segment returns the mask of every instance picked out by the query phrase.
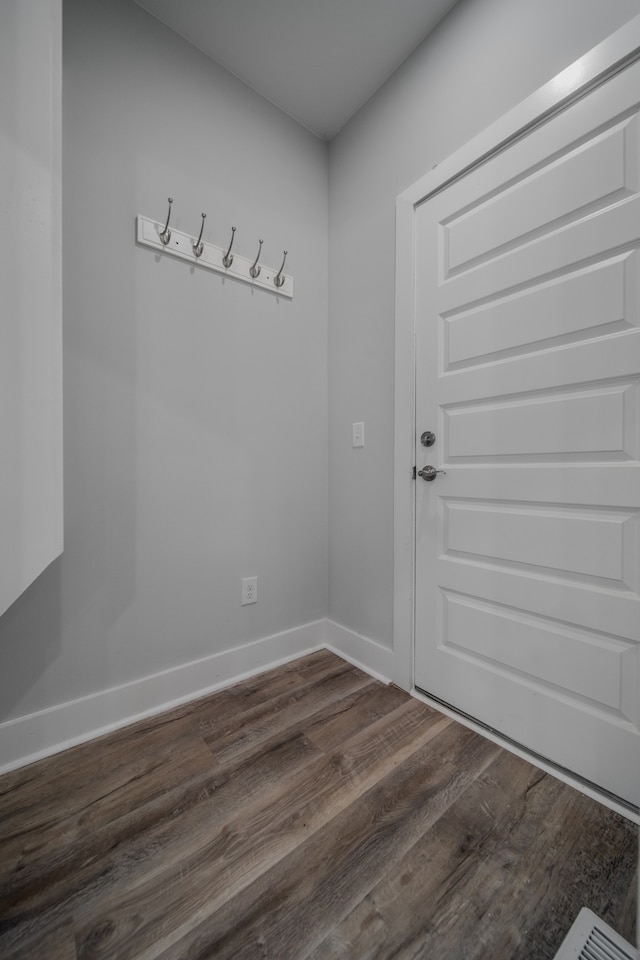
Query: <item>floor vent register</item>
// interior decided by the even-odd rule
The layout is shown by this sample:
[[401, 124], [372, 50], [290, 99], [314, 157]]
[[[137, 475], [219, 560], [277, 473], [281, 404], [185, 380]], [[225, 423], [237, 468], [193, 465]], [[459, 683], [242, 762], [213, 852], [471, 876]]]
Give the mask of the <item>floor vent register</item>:
[[637, 950], [587, 908], [583, 907], [555, 956], [555, 960], [639, 960], [639, 954]]

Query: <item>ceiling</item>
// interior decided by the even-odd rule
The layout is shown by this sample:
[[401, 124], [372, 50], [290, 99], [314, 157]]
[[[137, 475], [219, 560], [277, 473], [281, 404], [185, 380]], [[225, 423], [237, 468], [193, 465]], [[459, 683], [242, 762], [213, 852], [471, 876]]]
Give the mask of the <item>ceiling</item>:
[[322, 139], [331, 139], [409, 55], [454, 5], [457, 0], [135, 0], [138, 4]]

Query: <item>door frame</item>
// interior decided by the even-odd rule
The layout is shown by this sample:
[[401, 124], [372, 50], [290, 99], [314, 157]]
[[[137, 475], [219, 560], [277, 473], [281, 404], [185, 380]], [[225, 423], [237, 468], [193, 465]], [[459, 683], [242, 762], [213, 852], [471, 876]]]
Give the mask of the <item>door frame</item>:
[[417, 206], [482, 164], [625, 68], [640, 57], [640, 14], [564, 70], [401, 193], [396, 199], [395, 390], [394, 437], [394, 607], [393, 620], [394, 682], [407, 691], [414, 690], [415, 596], [415, 482], [412, 475], [415, 462], [415, 388], [416, 384], [414, 266], [415, 244], [415, 213]]

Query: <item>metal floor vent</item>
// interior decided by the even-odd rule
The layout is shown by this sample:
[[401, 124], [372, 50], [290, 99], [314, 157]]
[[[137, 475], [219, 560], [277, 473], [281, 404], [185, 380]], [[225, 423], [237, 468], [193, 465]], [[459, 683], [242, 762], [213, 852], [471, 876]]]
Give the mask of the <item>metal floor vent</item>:
[[555, 960], [639, 960], [639, 952], [587, 908], [582, 908], [578, 916], [555, 956]]

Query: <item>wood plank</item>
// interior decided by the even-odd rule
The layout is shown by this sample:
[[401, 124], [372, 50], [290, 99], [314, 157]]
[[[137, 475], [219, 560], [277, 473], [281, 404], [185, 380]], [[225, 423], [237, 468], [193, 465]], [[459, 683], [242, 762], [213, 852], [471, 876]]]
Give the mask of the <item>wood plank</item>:
[[356, 669], [329, 651], [322, 650], [303, 658], [246, 679], [232, 686], [181, 705], [67, 750], [0, 776], [0, 818], [5, 824], [9, 815], [17, 810], [20, 817], [33, 805], [41, 823], [48, 815], [37, 799], [44, 783], [51, 803], [61, 799], [68, 802], [70, 792], [83, 785], [87, 779], [95, 779], [96, 768], [118, 768], [118, 760], [123, 752], [140, 753], [147, 748], [143, 740], [150, 734], [153, 739], [172, 739], [186, 732], [204, 733], [225, 717], [232, 717], [247, 708], [274, 699], [292, 689], [298, 690], [304, 685]]
[[375, 681], [326, 650], [318, 652], [0, 779], [0, 808], [11, 831], [0, 833], [0, 956], [8, 960], [92, 958], [202, 960], [206, 957], [293, 960], [407, 960], [413, 958], [547, 960], [583, 902], [631, 941], [635, 925], [636, 826], [398, 690]]
[[310, 955], [310, 960], [341, 960], [348, 955], [382, 957], [398, 943], [404, 945], [424, 935], [424, 928], [429, 926], [432, 901], [446, 901], [450, 891], [465, 873], [465, 867], [476, 843], [496, 830], [501, 834], [505, 827], [505, 814], [512, 820], [519, 815], [522, 806], [517, 802], [542, 776], [528, 764], [514, 765], [510, 755], [501, 753], [431, 828], [422, 835], [411, 849], [360, 901], [329, 934]]
[[[425, 956], [454, 956], [467, 960], [553, 957], [581, 906], [586, 905], [619, 931], [623, 925], [622, 910], [612, 910], [611, 903], [624, 904], [618, 885], [627, 884], [636, 858], [635, 827], [609, 810], [604, 817], [599, 805], [516, 757], [503, 751], [473, 785], [417, 843], [404, 859], [378, 883], [310, 955], [307, 960], [339, 960], [355, 956], [382, 958], [392, 955], [400, 960]], [[602, 883], [583, 882], [596, 871], [602, 873]], [[539, 844], [540, 824], [544, 823], [545, 842]]]
[[[304, 685], [301, 675], [293, 670], [280, 667], [211, 695], [180, 705], [162, 714], [148, 718], [6, 774], [0, 777], [0, 820], [9, 827], [9, 816], [16, 815], [22, 824], [30, 810], [33, 825], [44, 823], [49, 814], [40, 802], [40, 791], [45, 783], [50, 804], [76, 802], [76, 808], [89, 803], [104, 789], [115, 789], [117, 776], [129, 777], [131, 760], [147, 762], [154, 745], [173, 742], [183, 735], [204, 733], [226, 718], [235, 716], [249, 707], [268, 702]], [[321, 664], [326, 676], [350, 670], [350, 666], [335, 657]], [[107, 770], [112, 785], [105, 784], [104, 777]]]
[[53, 930], [47, 931], [40, 937], [26, 947], [14, 952], [3, 954], [3, 960], [77, 960], [72, 920], [69, 918], [67, 922]]
[[86, 860], [95, 857], [112, 846], [117, 830], [102, 831], [104, 841], [101, 847], [97, 842], [102, 827], [113, 825], [133, 810], [139, 810], [156, 800], [167, 800], [167, 784], [210, 776], [216, 765], [210, 750], [200, 739], [181, 737], [173, 743], [148, 735], [136, 743], [136, 751], [128, 751], [126, 759], [113, 770], [106, 763], [95, 781], [85, 786], [82, 782], [70, 783], [66, 802], [47, 804], [48, 810], [39, 815], [33, 798], [27, 811], [21, 812], [19, 808], [3, 827], [0, 849], [3, 865], [2, 894], [7, 898], [35, 881], [42, 883], [48, 875], [52, 880], [51, 867], [60, 858], [64, 864], [64, 872], [76, 869]]
[[387, 715], [406, 701], [407, 696], [405, 692], [391, 685], [382, 688], [376, 681], [370, 683], [335, 703], [333, 711], [327, 716], [314, 716], [311, 722], [304, 727], [304, 731], [309, 740], [321, 749], [328, 751], [339, 745], [370, 724]]
[[218, 960], [242, 960], [259, 956], [302, 957], [311, 943], [319, 942], [361, 895], [362, 887], [370, 884], [417, 839], [429, 823], [435, 822], [500, 749], [463, 727], [447, 726], [430, 742], [422, 743], [360, 797], [358, 803], [351, 803], [266, 872], [265, 871], [195, 929], [183, 928], [181, 943], [167, 937], [165, 952], [159, 952], [160, 942], [141, 954], [143, 959], [199, 956], [205, 949]]
[[[611, 909], [618, 910], [619, 921], [616, 927], [621, 936], [631, 943], [640, 947], [640, 928], [637, 913], [639, 898], [640, 853], [635, 859], [635, 865], [633, 870], [628, 872], [625, 877], [620, 877], [620, 885], [627, 884], [627, 888], [622, 895], [618, 903], [611, 897]], [[636, 829], [635, 842], [631, 844], [633, 849], [638, 849], [638, 833]]]
[[[161, 718], [150, 718], [129, 730], [119, 731], [11, 774], [2, 780], [4, 812], [0, 854], [4, 866], [2, 892], [5, 898], [5, 917], [10, 914], [18, 892], [22, 898], [35, 886], [55, 882], [57, 875], [98, 857], [102, 850], [109, 849], [137, 829], [136, 822], [149, 822], [149, 811], [141, 809], [162, 793], [166, 802], [154, 805], [153, 817], [162, 817], [176, 800], [167, 789], [167, 783], [200, 781], [204, 790], [216, 763], [210, 751], [198, 737], [188, 739], [189, 730], [208, 731], [244, 716], [243, 707], [253, 717], [257, 706], [262, 714], [265, 702], [277, 709], [289, 702], [293, 688], [300, 699], [308, 689], [333, 676], [350, 676], [356, 686], [364, 681], [364, 674], [333, 656], [312, 658], [312, 680], [305, 683], [296, 670], [279, 668], [259, 678], [250, 678], [228, 691], [172, 710]], [[110, 832], [99, 829], [111, 821], [118, 823]], [[140, 817], [122, 816], [131, 809], [139, 810]], [[47, 784], [47, 803], [42, 803], [42, 789]], [[57, 854], [63, 847], [66, 855], [58, 863]], [[90, 830], [90, 842], [83, 838]]]
[[322, 650], [244, 680], [233, 686], [196, 702], [191, 712], [192, 718], [198, 722], [198, 733], [212, 736], [230, 720], [241, 724], [240, 715], [245, 715], [250, 708], [270, 703], [276, 711], [285, 702], [288, 694], [303, 696], [303, 691], [311, 688], [316, 684], [328, 681], [344, 674], [358, 675], [364, 679], [366, 675], [331, 652]]
[[345, 665], [346, 661], [328, 649], [322, 649], [313, 652], [300, 659], [291, 662], [287, 667], [293, 669], [298, 673], [306, 680], [321, 678], [334, 670], [337, 665]]
[[[113, 892], [133, 885], [153, 882], [154, 877], [167, 871], [167, 863], [180, 863], [179, 873], [209, 838], [216, 836], [243, 808], [262, 803], [262, 798], [273, 790], [276, 797], [290, 779], [320, 757], [320, 751], [299, 735], [273, 750], [224, 770], [212, 769], [207, 774], [174, 786], [168, 783], [166, 795], [141, 808], [135, 808], [117, 822], [86, 838], [88, 849], [86, 862], [69, 873], [64, 862], [50, 864], [50, 873], [42, 880], [38, 877], [12, 898], [4, 894], [0, 884], [0, 956], [4, 947], [25, 936], [31, 936], [72, 912], [77, 919], [88, 916]], [[109, 851], [101, 856], [92, 852], [107, 845]]]
[[222, 765], [235, 762], [241, 757], [251, 755], [276, 744], [288, 736], [288, 731], [313, 717], [333, 715], [335, 701], [370, 684], [371, 678], [356, 668], [345, 664], [342, 670], [309, 682], [266, 703], [262, 703], [232, 717], [226, 717], [202, 734], [203, 738], [210, 746], [217, 761]]
[[[548, 883], [540, 882], [539, 908], [535, 911], [527, 896], [533, 884], [531, 876], [527, 876], [528, 865], [520, 863], [513, 882], [520, 891], [519, 904], [526, 936], [521, 943], [523, 951], [537, 952], [552, 957], [582, 906], [587, 906], [631, 942], [636, 943], [635, 902], [632, 913], [624, 913], [625, 894], [630, 890], [629, 877], [637, 870], [638, 856], [637, 828], [627, 820], [580, 793], [569, 790], [556, 804], [550, 818], [558, 822], [557, 839], [553, 844], [553, 864], [549, 863], [548, 849], [544, 868]], [[496, 916], [497, 925], [501, 925], [507, 906], [506, 902]], [[542, 845], [538, 861], [542, 861]]]
[[[254, 805], [245, 805], [238, 815], [220, 824], [206, 837], [199, 837], [187, 855], [141, 885], [122, 889], [102, 904], [100, 916], [78, 925], [77, 942], [79, 957], [94, 956], [96, 932], [109, 925], [108, 944], [99, 956], [145, 955], [147, 950], [155, 950], [156, 939], [174, 945], [198, 920], [209, 916], [319, 830], [422, 746], [440, 735], [452, 722], [414, 701], [408, 701], [392, 715], [392, 723], [385, 719], [358, 734], [330, 757], [321, 756], [299, 776], [283, 780]], [[134, 939], [132, 935], [132, 917], [144, 917], [136, 926]]]
[[[507, 846], [507, 862], [500, 863], [499, 851], [489, 849], [490, 859], [486, 862], [484, 849], [479, 850], [483, 861], [473, 872], [469, 871], [450, 897], [445, 907], [435, 913], [425, 934], [398, 952], [399, 960], [407, 960], [425, 950], [434, 954], [447, 949], [453, 936], [464, 944], [460, 954], [463, 960], [480, 960], [488, 955], [507, 960], [515, 955], [543, 960], [552, 960], [581, 905], [605, 905], [600, 897], [584, 899], [574, 856], [584, 860], [583, 866], [615, 862], [617, 856], [598, 844], [598, 838], [589, 835], [590, 818], [582, 815], [590, 802], [587, 797], [575, 793], [569, 798], [563, 790], [553, 804], [547, 802], [548, 780], [540, 780], [537, 817], [529, 819], [519, 834], [522, 840], [515, 857], [511, 845]], [[545, 844], [536, 843], [534, 824], [546, 813]], [[604, 872], [597, 885], [606, 899], [609, 894]], [[631, 853], [635, 844], [629, 843], [626, 852]], [[500, 843], [504, 847], [504, 837], [500, 836]]]

